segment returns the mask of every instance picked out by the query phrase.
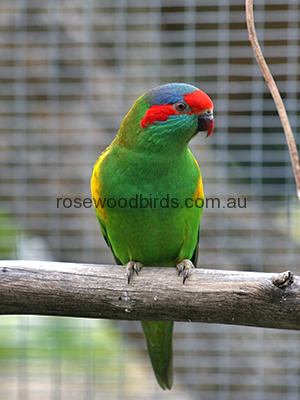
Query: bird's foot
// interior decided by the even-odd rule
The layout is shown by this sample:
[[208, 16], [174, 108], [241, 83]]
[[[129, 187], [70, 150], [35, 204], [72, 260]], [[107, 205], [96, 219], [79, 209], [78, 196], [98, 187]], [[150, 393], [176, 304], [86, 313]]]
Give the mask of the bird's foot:
[[191, 270], [195, 268], [192, 262], [191, 261], [187, 259], [183, 259], [181, 262], [176, 265], [176, 267], [178, 270], [178, 277], [184, 270], [183, 279], [183, 284], [184, 284], [186, 280], [191, 274]]
[[141, 262], [131, 261], [129, 261], [126, 265], [126, 274], [128, 282], [128, 284], [130, 283], [130, 279], [135, 271], [138, 276], [138, 271], [140, 271], [143, 265]]

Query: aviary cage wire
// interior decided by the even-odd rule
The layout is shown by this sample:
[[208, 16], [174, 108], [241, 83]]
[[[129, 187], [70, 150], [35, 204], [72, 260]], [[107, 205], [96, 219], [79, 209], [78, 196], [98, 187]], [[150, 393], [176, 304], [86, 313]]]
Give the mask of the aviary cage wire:
[[[190, 146], [202, 169], [206, 198], [220, 198], [220, 205], [209, 203], [202, 218], [201, 252], [198, 267], [277, 272], [290, 269], [299, 274], [300, 237], [300, 214], [296, 199], [292, 171], [282, 129], [272, 100], [254, 58], [247, 35], [243, 2], [235, 0], [189, 1], [167, 0], [117, 0], [113, 2], [106, 0], [2, 0], [0, 6], [0, 127], [1, 137], [0, 160], [0, 253], [2, 259], [11, 258], [114, 264], [113, 259], [101, 236], [93, 209], [74, 206], [74, 198], [90, 198], [89, 181], [94, 161], [114, 137], [122, 119], [136, 98], [151, 87], [168, 82], [186, 82], [194, 84], [209, 94], [215, 102], [216, 132], [207, 140], [199, 135]], [[0, 399], [141, 399], [168, 397], [184, 399], [299, 399], [299, 366], [300, 338], [297, 332], [220, 325], [177, 323], [175, 327], [174, 349], [175, 385], [171, 393], [163, 393], [156, 384], [147, 355], [139, 323], [15, 316], [0, 318]], [[299, 109], [299, 58], [300, 14], [299, 3], [294, 0], [255, 0], [255, 17], [259, 40], [284, 99], [298, 145], [297, 128]], [[227, 208], [228, 198], [239, 199], [244, 208]], [[69, 199], [64, 205], [57, 206], [57, 198]]]

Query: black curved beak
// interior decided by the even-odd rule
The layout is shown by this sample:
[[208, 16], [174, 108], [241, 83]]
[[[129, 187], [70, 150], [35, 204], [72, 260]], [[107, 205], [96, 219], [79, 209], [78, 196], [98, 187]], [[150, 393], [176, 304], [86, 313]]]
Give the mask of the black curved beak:
[[214, 118], [213, 111], [211, 110], [207, 110], [203, 112], [198, 116], [198, 123], [197, 130], [198, 132], [202, 132], [207, 131], [207, 133], [206, 138], [210, 136], [212, 133], [214, 129]]

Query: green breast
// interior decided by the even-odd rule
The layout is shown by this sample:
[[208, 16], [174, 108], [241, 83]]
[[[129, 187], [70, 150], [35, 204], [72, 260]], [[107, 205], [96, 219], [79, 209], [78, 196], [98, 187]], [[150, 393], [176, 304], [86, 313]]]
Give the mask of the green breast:
[[116, 146], [106, 158], [101, 166], [101, 186], [103, 201], [105, 200], [106, 230], [115, 254], [124, 264], [131, 260], [139, 261], [146, 265], [174, 266], [184, 258], [191, 258], [196, 246], [202, 209], [195, 206], [190, 207], [199, 183], [200, 171], [191, 153], [187, 148], [180, 156], [164, 158], [148, 154], [138, 153]]

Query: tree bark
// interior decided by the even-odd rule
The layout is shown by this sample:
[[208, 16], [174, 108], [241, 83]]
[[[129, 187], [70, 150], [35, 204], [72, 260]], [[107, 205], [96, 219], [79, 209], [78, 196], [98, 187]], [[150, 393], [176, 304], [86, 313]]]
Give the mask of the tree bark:
[[175, 268], [145, 267], [140, 271], [138, 276], [134, 275], [128, 286], [124, 266], [82, 264], [30, 261], [0, 261], [0, 314], [26, 314], [135, 320], [166, 320], [244, 325], [262, 327], [300, 330], [300, 278], [287, 271], [281, 274], [249, 272], [194, 269], [184, 285]]

